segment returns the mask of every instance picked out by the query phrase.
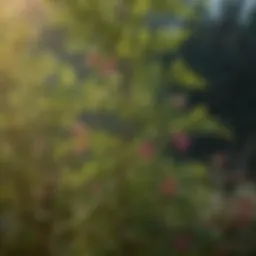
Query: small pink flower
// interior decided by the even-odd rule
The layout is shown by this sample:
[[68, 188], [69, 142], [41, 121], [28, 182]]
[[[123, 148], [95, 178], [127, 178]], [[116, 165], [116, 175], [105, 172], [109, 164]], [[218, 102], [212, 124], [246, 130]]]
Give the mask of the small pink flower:
[[180, 132], [176, 132], [178, 133], [174, 133], [172, 137], [172, 143], [175, 149], [181, 152], [186, 152], [190, 146], [191, 144], [190, 138], [185, 134]]
[[154, 156], [155, 150], [153, 145], [151, 144], [153, 143], [144, 143], [139, 149], [139, 154], [142, 158], [146, 159], [150, 159]]
[[175, 195], [177, 191], [177, 186], [176, 182], [172, 179], [170, 178], [166, 178], [168, 179], [163, 180], [161, 184], [160, 185], [160, 191], [162, 195], [166, 196], [171, 197]]

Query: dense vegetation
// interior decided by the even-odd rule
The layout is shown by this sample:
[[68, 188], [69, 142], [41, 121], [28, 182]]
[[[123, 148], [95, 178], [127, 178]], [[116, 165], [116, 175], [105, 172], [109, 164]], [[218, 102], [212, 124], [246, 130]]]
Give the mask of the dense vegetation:
[[255, 19], [252, 10], [246, 22], [241, 23], [241, 10], [241, 6], [235, 11], [222, 11], [223, 15], [216, 20], [212, 20], [207, 22], [199, 22], [191, 36], [181, 45], [179, 52], [178, 57], [182, 59], [196, 72], [206, 79], [207, 85], [205, 89], [201, 90], [193, 90], [190, 88], [176, 89], [179, 95], [183, 95], [187, 100], [186, 110], [202, 104], [206, 107], [208, 112], [226, 127], [230, 133], [231, 138], [216, 137], [216, 134], [196, 135], [193, 145], [190, 150], [185, 153], [184, 157], [192, 157], [198, 159], [209, 159], [212, 155], [217, 154], [221, 155], [226, 158], [226, 163], [224, 168], [232, 177], [238, 174], [241, 177], [248, 179], [255, 179], [255, 126], [256, 122], [255, 115], [255, 103], [256, 93], [254, 84], [256, 78], [254, 70], [255, 59]]
[[[255, 253], [254, 234], [254, 223], [255, 205], [253, 188], [240, 189], [233, 197], [225, 198], [222, 192], [223, 171], [222, 162], [226, 160], [218, 156], [209, 167], [209, 157], [220, 147], [230, 151], [230, 130], [225, 125], [217, 113], [206, 110], [212, 107], [203, 97], [203, 105], [188, 109], [189, 98], [192, 94], [191, 90], [209, 88], [214, 85], [209, 76], [194, 63], [197, 47], [187, 50], [197, 40], [204, 40], [204, 34], [184, 27], [170, 30], [169, 26], [149, 28], [147, 16], [153, 13], [163, 13], [189, 21], [195, 21], [195, 12], [180, 0], [160, 1], [155, 2], [140, 0], [118, 2], [113, 0], [61, 1], [55, 0], [44, 15], [43, 31], [38, 31], [38, 24], [28, 19], [12, 19], [8, 21], [1, 15], [1, 35], [0, 84], [1, 88], [0, 129], [1, 142], [0, 147], [0, 231], [0, 255], [73, 255], [108, 256], [143, 255], [218, 255], [225, 253], [236, 255]], [[206, 134], [206, 139], [200, 136], [201, 146], [193, 141], [199, 141], [198, 134]], [[208, 134], [214, 134], [212, 142], [210, 146]], [[170, 60], [169, 56], [184, 56]], [[188, 91], [187, 100], [182, 96]], [[220, 146], [216, 146], [217, 139]]]

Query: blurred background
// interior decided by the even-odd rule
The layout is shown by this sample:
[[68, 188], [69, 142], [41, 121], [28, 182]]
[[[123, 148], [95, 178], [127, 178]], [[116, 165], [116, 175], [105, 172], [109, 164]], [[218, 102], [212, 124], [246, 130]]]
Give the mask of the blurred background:
[[28, 0], [1, 0], [0, 19], [0, 255], [89, 256], [234, 255], [256, 255], [256, 246], [254, 240], [256, 233], [256, 81], [256, 0]]

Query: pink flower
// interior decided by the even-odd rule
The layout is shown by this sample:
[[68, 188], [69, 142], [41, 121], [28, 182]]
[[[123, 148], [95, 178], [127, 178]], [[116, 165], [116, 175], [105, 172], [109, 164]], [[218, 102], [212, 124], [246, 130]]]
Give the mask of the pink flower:
[[160, 191], [162, 195], [166, 196], [171, 197], [175, 195], [177, 191], [177, 186], [176, 182], [172, 179], [170, 178], [166, 178], [168, 179], [164, 179], [160, 185]]
[[139, 149], [139, 154], [142, 158], [146, 159], [150, 159], [154, 156], [155, 150], [153, 145], [151, 144], [153, 143], [144, 143]]
[[189, 137], [186, 134], [179, 132], [176, 133], [175, 132], [172, 138], [172, 143], [175, 149], [181, 152], [186, 152], [190, 146], [191, 142]]

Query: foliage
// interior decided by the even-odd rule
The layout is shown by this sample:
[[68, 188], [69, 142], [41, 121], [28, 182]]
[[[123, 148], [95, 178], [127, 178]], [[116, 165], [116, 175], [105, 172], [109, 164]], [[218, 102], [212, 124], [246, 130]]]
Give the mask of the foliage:
[[[16, 34], [17, 22], [11, 27], [1, 26], [1, 34], [6, 35], [1, 42], [1, 51], [7, 56], [0, 59], [1, 77], [1, 143], [0, 147], [1, 199], [1, 255], [8, 255], [149, 255], [206, 255], [221, 246], [223, 235], [222, 226], [211, 228], [212, 218], [220, 214], [222, 207], [211, 202], [212, 191], [207, 180], [206, 167], [199, 163], [180, 163], [173, 157], [166, 157], [163, 153], [165, 146], [175, 140], [176, 146], [185, 151], [190, 143], [186, 133], [190, 127], [203, 131], [206, 127], [207, 119], [202, 109], [187, 114], [176, 108], [166, 99], [159, 103], [155, 98], [159, 85], [170, 78], [163, 76], [159, 62], [148, 58], [169, 49], [175, 50], [183, 32], [175, 33], [160, 30], [150, 31], [145, 20], [145, 15], [157, 11], [188, 17], [190, 13], [181, 1], [158, 1], [153, 4], [149, 1], [142, 0], [117, 2], [113, 1], [75, 1], [56, 4], [51, 10], [58, 22], [56, 26], [67, 33], [69, 48], [82, 50], [86, 57], [83, 65], [87, 76], [83, 79], [78, 76], [75, 69], [45, 49], [34, 49], [35, 39], [28, 37], [25, 30], [20, 30], [21, 34]], [[99, 127], [77, 121], [83, 112], [114, 117]], [[180, 75], [197, 83], [202, 80], [184, 71]], [[117, 125], [108, 129], [109, 122], [114, 119]]]

